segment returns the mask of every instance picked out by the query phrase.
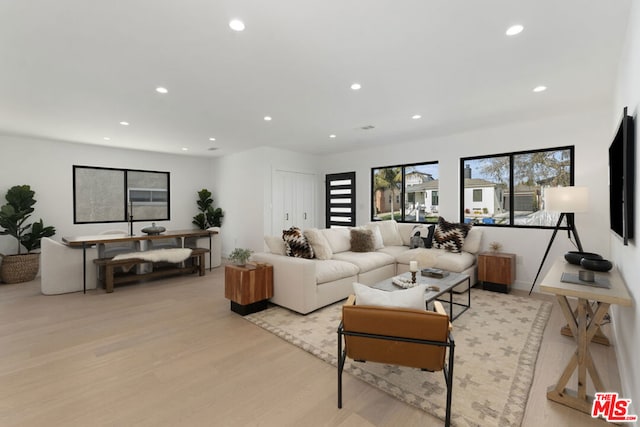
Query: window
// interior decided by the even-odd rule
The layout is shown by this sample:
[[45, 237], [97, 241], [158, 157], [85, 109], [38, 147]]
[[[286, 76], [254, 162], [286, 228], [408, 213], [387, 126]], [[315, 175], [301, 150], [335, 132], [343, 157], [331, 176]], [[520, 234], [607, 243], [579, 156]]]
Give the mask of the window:
[[355, 172], [346, 172], [348, 173], [329, 174], [325, 176], [326, 188], [326, 211], [325, 215], [327, 228], [351, 226], [355, 226], [356, 221], [355, 218], [356, 210], [355, 199]]
[[439, 166], [437, 162], [372, 168], [372, 220], [380, 220], [393, 219], [404, 222], [437, 222], [438, 214], [438, 204]]
[[137, 221], [170, 220], [169, 172], [162, 172], [83, 166], [73, 165], [73, 186], [74, 224]]
[[545, 189], [551, 187], [573, 185], [574, 167], [574, 146], [564, 147], [477, 157], [461, 158], [461, 221], [477, 224], [492, 224], [522, 227], [555, 227], [559, 215], [544, 211], [543, 201]]

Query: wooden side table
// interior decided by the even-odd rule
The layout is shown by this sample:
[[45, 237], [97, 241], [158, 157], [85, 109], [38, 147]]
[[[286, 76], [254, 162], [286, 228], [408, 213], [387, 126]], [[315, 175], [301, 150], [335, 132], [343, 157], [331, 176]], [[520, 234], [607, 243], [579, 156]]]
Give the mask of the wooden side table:
[[267, 308], [267, 300], [273, 296], [273, 266], [268, 264], [251, 264], [249, 263], [244, 266], [230, 265], [225, 265], [225, 298], [229, 299], [231, 310], [243, 316], [252, 313], [263, 310]]
[[488, 290], [505, 293], [509, 293], [510, 287], [514, 282], [516, 273], [515, 269], [516, 259], [516, 255], [511, 253], [489, 252], [483, 252], [478, 255], [478, 279], [483, 285], [483, 289]]

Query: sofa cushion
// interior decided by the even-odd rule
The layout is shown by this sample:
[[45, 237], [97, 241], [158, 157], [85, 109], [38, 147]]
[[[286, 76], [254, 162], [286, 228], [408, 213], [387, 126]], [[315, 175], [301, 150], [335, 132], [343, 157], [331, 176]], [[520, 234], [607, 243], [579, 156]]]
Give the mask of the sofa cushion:
[[398, 231], [401, 237], [404, 246], [409, 246], [412, 235], [413, 228], [415, 227], [415, 223], [398, 223], [397, 225]]
[[374, 242], [374, 249], [377, 250], [383, 248], [384, 248], [384, 244], [383, 240], [382, 235], [378, 226], [374, 223], [370, 223], [364, 226], [364, 227], [371, 230], [373, 234]]
[[341, 252], [350, 251], [351, 240], [350, 235], [350, 230], [347, 228], [332, 228], [328, 229], [322, 229], [321, 232], [325, 237], [329, 244], [334, 254]]
[[377, 221], [376, 223], [380, 230], [383, 240], [384, 246], [399, 246], [403, 245], [403, 241], [399, 231], [397, 222], [394, 220]]
[[390, 246], [379, 249], [378, 251], [389, 255], [395, 258], [396, 258], [401, 254], [409, 250], [409, 246]]
[[325, 236], [319, 229], [315, 228], [305, 229], [304, 234], [313, 249], [316, 258], [322, 260], [328, 260], [332, 258], [333, 252]]
[[482, 236], [482, 232], [481, 228], [472, 227], [466, 237], [464, 241], [464, 246], [463, 244], [462, 250], [469, 253], [476, 254], [480, 251]]
[[349, 262], [357, 266], [359, 270], [359, 274], [370, 271], [380, 267], [395, 263], [395, 258], [382, 252], [369, 252], [365, 253], [346, 251], [348, 252], [334, 253], [333, 259]]
[[394, 307], [411, 308], [421, 310], [425, 310], [425, 298], [426, 284], [418, 285], [409, 289], [394, 291], [385, 291], [377, 289], [355, 282], [354, 281], [353, 286], [356, 297], [356, 304], [360, 305], [381, 306]]
[[289, 256], [309, 259], [314, 258], [314, 253], [312, 248], [308, 241], [302, 232], [298, 227], [292, 227], [287, 230], [283, 230], [283, 239], [285, 243], [286, 251], [286, 255]]
[[286, 255], [286, 246], [284, 241], [281, 237], [275, 236], [265, 236], [264, 239], [267, 246], [269, 250], [272, 254], [282, 255]]
[[444, 249], [454, 253], [460, 253], [464, 244], [464, 241], [468, 233], [471, 228], [471, 224], [455, 223], [448, 222], [439, 216], [438, 224], [435, 229], [434, 236], [433, 247], [437, 249]]
[[476, 261], [476, 256], [466, 252], [456, 253], [452, 253], [443, 249], [431, 249], [418, 248], [411, 249], [402, 253], [396, 257], [398, 264], [403, 264], [408, 265], [410, 261], [417, 260], [419, 269], [428, 268], [438, 268], [449, 271], [459, 273], [474, 265]]
[[361, 228], [352, 228], [350, 230], [351, 242], [351, 251], [356, 252], [370, 252], [375, 249], [373, 232], [369, 229]]
[[322, 284], [349, 277], [357, 276], [358, 272], [358, 267], [353, 264], [347, 262], [336, 260], [315, 260], [316, 282], [318, 284]]

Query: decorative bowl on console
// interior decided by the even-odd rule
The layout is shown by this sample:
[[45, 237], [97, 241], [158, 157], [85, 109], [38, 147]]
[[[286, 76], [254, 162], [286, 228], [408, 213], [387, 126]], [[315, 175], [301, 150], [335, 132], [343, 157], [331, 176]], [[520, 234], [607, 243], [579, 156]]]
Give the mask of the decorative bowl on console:
[[573, 251], [569, 251], [563, 256], [568, 263], [576, 265], [581, 265], [581, 260], [584, 258], [592, 260], [602, 260], [602, 256], [598, 254], [586, 252]]
[[166, 231], [166, 228], [162, 226], [156, 226], [156, 224], [152, 222], [152, 225], [141, 229], [142, 232], [149, 235], [158, 235]]
[[613, 265], [609, 260], [603, 259], [593, 259], [583, 258], [580, 263], [582, 267], [588, 270], [603, 272], [606, 272], [612, 269]]

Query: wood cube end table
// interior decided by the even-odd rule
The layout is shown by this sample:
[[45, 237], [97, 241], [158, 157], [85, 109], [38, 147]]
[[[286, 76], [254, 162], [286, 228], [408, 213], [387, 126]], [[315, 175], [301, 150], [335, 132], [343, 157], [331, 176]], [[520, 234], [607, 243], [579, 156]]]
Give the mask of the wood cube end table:
[[225, 298], [229, 299], [231, 310], [243, 316], [249, 314], [266, 309], [268, 303], [268, 299], [272, 297], [274, 292], [273, 283], [273, 266], [269, 264], [257, 263], [248, 263], [243, 266], [230, 264], [225, 266]]

